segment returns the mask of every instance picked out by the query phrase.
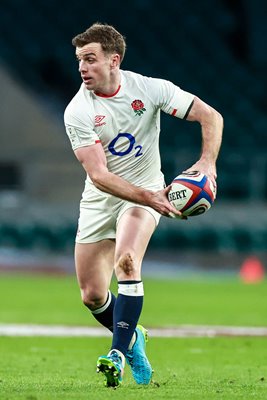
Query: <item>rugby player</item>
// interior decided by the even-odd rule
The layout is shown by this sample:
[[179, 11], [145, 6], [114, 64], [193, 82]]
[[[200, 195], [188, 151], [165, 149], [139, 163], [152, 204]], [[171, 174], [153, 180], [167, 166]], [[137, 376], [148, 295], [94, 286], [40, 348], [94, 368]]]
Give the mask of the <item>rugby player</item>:
[[[75, 249], [75, 262], [78, 282], [80, 287], [82, 300], [98, 321], [113, 333], [111, 348], [107, 355], [100, 356], [97, 362], [97, 370], [104, 374], [107, 386], [116, 387], [122, 382], [125, 363], [127, 361], [137, 384], [149, 384], [152, 376], [152, 368], [145, 352], [147, 330], [137, 323], [142, 310], [144, 291], [141, 273], [142, 261], [150, 239], [158, 223], [161, 216], [182, 216], [168, 201], [169, 186], [165, 187], [164, 178], [161, 168], [159, 145], [160, 123], [160, 112], [162, 111], [174, 117], [199, 122], [202, 139], [202, 147], [200, 157], [187, 171], [199, 171], [207, 175], [216, 186], [216, 162], [221, 143], [223, 124], [222, 116], [213, 108], [193, 94], [183, 90], [169, 81], [145, 76], [121, 69], [126, 47], [125, 38], [112, 26], [96, 22], [84, 32], [79, 34], [72, 40], [75, 50], [82, 82], [80, 89], [66, 108], [64, 118], [67, 133], [76, 156], [86, 172], [87, 176], [80, 204], [80, 212]], [[118, 283], [118, 293], [116, 297], [110, 290], [110, 283], [114, 272]]]

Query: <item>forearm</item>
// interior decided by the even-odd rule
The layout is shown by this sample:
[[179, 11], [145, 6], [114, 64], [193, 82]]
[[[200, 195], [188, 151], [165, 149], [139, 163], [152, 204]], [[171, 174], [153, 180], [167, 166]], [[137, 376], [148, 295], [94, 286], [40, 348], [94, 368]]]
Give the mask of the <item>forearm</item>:
[[223, 119], [221, 115], [217, 111], [201, 100], [197, 97], [195, 97], [193, 106], [186, 120], [199, 122], [201, 126], [202, 140], [202, 147], [201, 154], [199, 162], [210, 166], [213, 165], [214, 167], [218, 156], [221, 144], [222, 139], [223, 125]]
[[215, 164], [216, 160], [217, 160], [222, 141], [223, 123], [223, 118], [216, 110], [212, 109], [207, 112], [207, 117], [203, 119], [201, 123], [202, 137], [202, 142], [201, 159], [211, 163]]
[[106, 158], [101, 145], [96, 143], [95, 145], [78, 148], [75, 152], [76, 157], [80, 161], [95, 187], [105, 192], [122, 199], [135, 203], [152, 207], [161, 214], [167, 216], [171, 213], [180, 216], [181, 213], [174, 208], [168, 200], [168, 194], [170, 187], [165, 188], [157, 191], [150, 191], [134, 185], [117, 175], [109, 171], [107, 167]]
[[112, 173], [106, 169], [102, 170], [90, 175], [90, 177], [93, 183], [98, 189], [111, 194], [122, 199], [133, 202], [139, 204], [146, 205], [150, 205], [151, 195], [152, 197], [152, 192], [147, 190], [140, 187], [135, 186], [119, 176]]
[[178, 217], [181, 218], [181, 213], [172, 206], [167, 197], [170, 187], [154, 192], [136, 186], [132, 184], [120, 177], [112, 173], [107, 170], [103, 171], [98, 174], [91, 176], [92, 181], [97, 188], [103, 191], [111, 194], [122, 199], [129, 201], [133, 203], [139, 204], [151, 207], [161, 214], [165, 216], [170, 216], [170, 214], [174, 214]]

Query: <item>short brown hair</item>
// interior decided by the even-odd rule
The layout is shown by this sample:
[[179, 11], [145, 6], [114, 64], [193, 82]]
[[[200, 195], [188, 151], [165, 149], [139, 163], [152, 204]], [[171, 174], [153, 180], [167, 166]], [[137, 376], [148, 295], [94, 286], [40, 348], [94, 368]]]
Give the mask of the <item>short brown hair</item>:
[[88, 44], [93, 42], [100, 43], [103, 51], [108, 54], [114, 53], [118, 53], [120, 55], [121, 61], [123, 60], [126, 48], [125, 38], [112, 26], [107, 24], [103, 24], [98, 22], [91, 26], [84, 32], [79, 34], [72, 39], [73, 46], [78, 47], [82, 47]]

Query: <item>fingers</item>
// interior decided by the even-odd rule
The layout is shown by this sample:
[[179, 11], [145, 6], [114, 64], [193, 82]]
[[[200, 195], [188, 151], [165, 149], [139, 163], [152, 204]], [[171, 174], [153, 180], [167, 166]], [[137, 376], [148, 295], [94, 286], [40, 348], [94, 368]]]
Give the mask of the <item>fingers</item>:
[[168, 194], [171, 189], [172, 185], [170, 184], [165, 188], [159, 191], [154, 193], [154, 201], [156, 198], [156, 202], [152, 207], [162, 215], [167, 217], [174, 218], [183, 219], [187, 219], [187, 217], [184, 217], [181, 212], [176, 209], [170, 202], [168, 198]]
[[187, 220], [189, 218], [186, 216], [182, 215], [182, 213], [178, 214], [175, 214], [171, 212], [168, 213], [170, 214], [166, 215], [171, 218], [179, 219], [183, 220]]
[[184, 217], [180, 211], [178, 211], [169, 201], [170, 210], [171, 211], [169, 211], [167, 216], [171, 217], [172, 218], [187, 219], [187, 217]]
[[164, 192], [167, 198], [169, 207], [171, 209], [165, 214], [164, 215], [171, 218], [187, 219], [187, 217], [184, 217], [181, 212], [176, 209], [169, 201], [168, 197], [168, 193], [169, 193], [172, 187], [172, 186], [170, 183], [164, 190]]
[[168, 194], [170, 191], [172, 187], [171, 183], [170, 185], [169, 185], [164, 189], [163, 189], [166, 195], [168, 195]]

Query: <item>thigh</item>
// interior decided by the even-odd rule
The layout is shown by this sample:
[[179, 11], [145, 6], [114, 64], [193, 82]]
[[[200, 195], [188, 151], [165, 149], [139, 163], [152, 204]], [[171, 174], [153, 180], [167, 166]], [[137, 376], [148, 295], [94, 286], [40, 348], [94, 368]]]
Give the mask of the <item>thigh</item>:
[[77, 235], [76, 238], [76, 242], [81, 244], [92, 243], [94, 244], [106, 239], [115, 239], [116, 233], [116, 216], [114, 210], [119, 202], [119, 199], [106, 193], [97, 193], [92, 190], [88, 190], [86, 193], [86, 197], [80, 202], [80, 211]]
[[76, 243], [75, 248], [75, 263], [78, 282], [81, 290], [90, 291], [90, 290], [105, 297], [110, 284], [114, 267], [114, 254], [115, 244], [114, 240], [103, 240], [93, 243]]
[[[156, 221], [153, 215], [147, 210], [143, 208], [134, 206], [126, 210], [121, 216], [118, 222], [117, 229], [115, 255], [115, 261], [116, 275], [119, 280], [132, 279], [141, 280], [141, 267], [142, 261], [150, 239], [156, 227]], [[124, 270], [120, 266], [120, 261], [125, 257], [131, 258], [132, 268], [131, 276], [127, 275]]]

